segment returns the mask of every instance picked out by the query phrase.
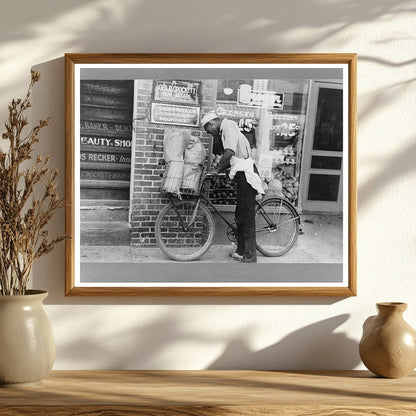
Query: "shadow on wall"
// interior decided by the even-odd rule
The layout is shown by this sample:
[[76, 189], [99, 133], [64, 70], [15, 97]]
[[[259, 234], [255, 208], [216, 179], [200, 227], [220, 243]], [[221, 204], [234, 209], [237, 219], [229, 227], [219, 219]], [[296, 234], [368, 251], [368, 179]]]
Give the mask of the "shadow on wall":
[[[21, 2], [9, 2], [0, 15], [0, 93], [0, 97], [9, 100], [27, 85], [31, 65], [42, 74], [42, 79], [33, 92], [33, 121], [51, 116], [53, 124], [41, 133], [38, 151], [48, 155], [61, 173], [59, 192], [64, 195], [65, 113], [64, 90], [64, 52], [268, 52], [303, 52], [320, 51], [322, 43], [335, 36], [334, 41], [323, 51], [338, 50], [336, 43], [348, 28], [416, 12], [410, 0], [381, 0], [374, 2], [356, 0], [348, 2], [338, 1], [330, 7], [326, 1], [310, 0], [307, 5], [301, 0], [286, 2], [282, 8], [277, 1], [245, 2], [243, 8], [230, 1], [193, 2], [178, 0], [173, 7], [166, 7], [165, 0], [126, 0], [120, 3], [109, 0], [72, 0], [68, 2], [38, 0], [34, 7], [22, 7]], [[250, 347], [250, 330], [243, 336], [215, 339], [202, 328], [197, 332], [180, 327], [185, 319], [175, 317], [173, 308], [156, 319], [146, 316], [146, 323], [132, 328], [132, 317], [117, 322], [121, 314], [98, 305], [162, 304], [169, 305], [210, 304], [266, 304], [299, 305], [330, 304], [340, 299], [278, 298], [213, 299], [177, 298], [166, 299], [122, 298], [64, 298], [65, 256], [63, 246], [34, 264], [34, 286], [48, 290], [50, 294], [45, 303], [49, 305], [63, 305], [53, 311], [54, 320], [57, 324], [58, 360], [71, 369], [76, 362], [86, 369], [93, 363], [98, 368], [160, 368], [173, 362], [170, 351], [186, 342], [209, 345], [216, 343], [226, 346], [222, 354], [208, 365], [209, 369], [235, 368], [324, 369], [353, 368], [360, 362], [357, 342], [335, 330], [349, 319], [349, 314], [339, 315], [296, 330], [271, 346], [257, 351]], [[414, 169], [416, 146], [409, 149], [401, 149], [400, 154], [380, 165], [380, 173], [360, 187], [359, 202], [366, 205], [374, 199], [388, 181], [395, 180]], [[372, 91], [368, 105], [359, 109], [359, 122], [370, 122], [371, 116], [382, 107], [392, 106], [389, 88]], [[415, 64], [411, 59], [398, 63], [369, 56], [359, 57], [359, 64], [381, 64], [386, 74], [399, 67], [410, 67]], [[52, 227], [59, 235], [64, 232], [64, 210], [53, 219]], [[396, 46], [402, 40], [387, 34], [379, 42]], [[395, 87], [401, 94], [414, 79], [397, 83]], [[97, 315], [85, 317], [90, 309], [82, 305], [97, 305]], [[201, 358], [197, 356], [194, 361], [200, 367]], [[65, 336], [59, 331], [70, 331]], [[1, 109], [4, 115], [8, 106]], [[110, 336], [108, 328], [114, 328]]]
[[[36, 85], [32, 93], [32, 107], [31, 120], [35, 121], [51, 117], [51, 124], [41, 131], [35, 154], [40, 154], [44, 156], [50, 156], [50, 167], [59, 171], [57, 192], [63, 198], [65, 194], [65, 98], [64, 58], [60, 58], [33, 67], [32, 69], [41, 72], [41, 79]], [[64, 293], [65, 267], [65, 256], [64, 243], [55, 247], [53, 252], [34, 262], [32, 273], [33, 287], [41, 287], [49, 292], [49, 297], [56, 296], [63, 299]], [[48, 229], [53, 230], [53, 235], [65, 235], [65, 209], [61, 208], [55, 214], [48, 225]]]
[[313, 324], [297, 330], [273, 345], [258, 351], [252, 351], [245, 339], [236, 339], [229, 342], [222, 355], [207, 368], [215, 370], [226, 369], [277, 369], [281, 370], [296, 369], [310, 370], [341, 369], [351, 369], [360, 363], [358, 351], [358, 343], [354, 340], [349, 338], [343, 333], [335, 333], [336, 328], [348, 320], [350, 315], [343, 314]]
[[[293, 0], [282, 5], [274, 0], [263, 0], [260, 5], [256, 2], [245, 2], [241, 5], [231, 1], [215, 0], [208, 2], [181, 0], [175, 1], [175, 7], [166, 7], [165, 0], [156, 0], [149, 2], [142, 0], [126, 0], [119, 2], [108, 0], [72, 0], [68, 2], [55, 2], [48, 0], [38, 0], [35, 7], [22, 7], [21, 2], [9, 2], [0, 15], [0, 73], [4, 82], [0, 82], [0, 96], [21, 84], [22, 68], [27, 68], [51, 56], [60, 56], [64, 52], [248, 52], [274, 51], [279, 52], [296, 52], [319, 51], [320, 43], [345, 32], [349, 28], [414, 11], [411, 0], [380, 0], [373, 2], [356, 0], [347, 2], [339, 1], [330, 6], [325, 1], [309, 0], [306, 8], [304, 0]], [[226, 36], [212, 36], [226, 30]], [[337, 51], [338, 44], [336, 39], [333, 46]], [[187, 16], [198, 16], [191, 19]]]
[[[380, 0], [373, 2], [356, 0], [347, 2], [337, 1], [335, 5], [329, 6], [326, 1], [310, 0], [306, 9], [304, 0], [293, 0], [281, 6], [274, 0], [265, 0], [260, 5], [255, 2], [245, 2], [241, 5], [231, 1], [213, 0], [209, 2], [177, 0], [174, 7], [166, 7], [165, 0], [156, 0], [149, 2], [142, 0], [126, 0], [120, 3], [109, 0], [72, 0], [68, 2], [55, 2], [48, 0], [38, 0], [35, 7], [22, 7], [21, 2], [9, 2], [0, 15], [0, 97], [8, 96], [10, 90], [23, 86], [22, 71], [52, 56], [57, 57], [66, 52], [208, 52], [303, 52], [320, 51], [320, 44], [344, 32], [351, 27], [413, 13], [416, 9], [411, 0]], [[384, 62], [377, 57], [366, 57], [367, 60], [395, 66], [411, 65], [412, 60], [401, 63]], [[396, 39], [387, 36], [377, 42], [381, 44], [409, 39], [404, 37]], [[334, 38], [334, 51], [339, 51], [338, 38]], [[227, 36], [212, 36], [225, 30]], [[189, 19], [190, 15], [198, 18]]]
[[[57, 342], [57, 359], [64, 366], [72, 366], [76, 363], [82, 369], [113, 369], [124, 370], [139, 369], [143, 370], [168, 367], [174, 362], [173, 355], [170, 351], [179, 345], [189, 342], [206, 343], [212, 343], [212, 338], [203, 331], [197, 332], [183, 328], [180, 320], [170, 313], [156, 318], [151, 318], [143, 325], [139, 324], [132, 328], [131, 324], [125, 327], [122, 320], [117, 322], [112, 321], [111, 316], [107, 321], [108, 328], [102, 328], [102, 318], [94, 314], [87, 320], [74, 319], [80, 323], [73, 327], [74, 317], [67, 314], [58, 312], [57, 319], [60, 323], [60, 327], [64, 327], [63, 323], [67, 323], [66, 330], [71, 329], [71, 341], [61, 345]], [[65, 337], [57, 337], [57, 341], [61, 341]], [[142, 318], [139, 314], [137, 318], [138, 323]], [[110, 327], [114, 329], [111, 333], [107, 332]]]
[[[195, 364], [201, 366], [201, 354], [213, 356], [212, 345], [227, 345], [223, 353], [205, 368], [211, 370], [229, 369], [266, 370], [321, 370], [330, 369], [334, 370], [351, 369], [359, 364], [358, 343], [341, 332], [335, 333], [336, 329], [350, 318], [348, 314], [339, 315], [313, 324], [297, 330], [277, 343], [258, 351], [253, 351], [248, 345], [253, 328], [245, 328], [247, 336], [234, 339], [227, 343], [227, 339], [220, 339], [202, 329], [198, 331], [184, 327], [180, 318], [167, 314], [151, 320], [142, 326], [123, 328], [123, 322], [114, 323], [109, 319], [107, 328], [103, 328], [99, 317], [92, 317], [87, 321], [78, 319], [75, 328], [73, 315], [57, 312], [63, 315], [56, 317], [66, 331], [71, 331], [71, 340], [68, 344], [63, 341], [64, 337], [58, 337], [62, 345], [57, 344], [58, 360], [63, 367], [69, 363], [76, 363], [81, 369], [141, 369], [170, 368], [183, 365], [181, 361], [185, 360], [187, 368], [192, 368]], [[113, 324], [118, 325], [109, 337], [108, 328]], [[184, 349], [188, 351], [186, 357], [180, 354]], [[195, 357], [188, 353], [195, 350]], [[177, 361], [171, 360], [178, 353]]]
[[402, 150], [395, 155], [389, 158], [375, 174], [365, 183], [359, 187], [358, 194], [358, 198], [360, 202], [360, 206], [364, 207], [377, 197], [391, 182], [396, 182], [403, 178], [404, 176], [413, 172], [416, 168], [415, 164], [416, 158], [416, 137], [410, 138], [415, 142], [411, 146]]
[[[0, 19], [0, 50], [10, 42], [19, 43], [44, 41], [45, 49], [53, 39], [53, 44], [47, 54], [61, 56], [63, 52], [131, 52], [132, 40], [140, 37], [140, 52], [161, 51], [160, 44], [164, 47], [163, 51], [177, 52], [177, 45], [187, 45], [193, 51], [204, 52], [239, 51], [243, 44], [244, 51], [258, 51], [258, 38], [263, 39], [273, 45], [275, 50], [282, 50], [281, 45], [289, 45], [291, 52], [306, 51], [319, 47], [319, 42], [360, 22], [371, 22], [381, 17], [396, 14], [410, 13], [410, 2], [405, 0], [380, 0], [376, 5], [365, 2], [341, 2], [335, 7], [328, 8], [324, 3], [314, 0], [309, 3], [314, 15], [314, 20], [306, 13], [297, 13], [301, 0], [295, 0], [286, 5], [276, 15], [269, 12], [277, 8], [276, 2], [270, 0], [263, 3], [260, 9], [257, 4], [249, 3], [236, 11], [234, 4], [216, 0], [208, 4], [191, 4], [180, 0], [168, 11], [161, 0], [147, 3], [128, 0], [115, 8], [113, 2], [105, 0], [93, 0], [87, 3], [77, 0], [67, 3], [41, 0], [36, 9], [22, 8], [12, 2]], [[64, 196], [65, 148], [65, 137], [64, 58], [60, 57], [34, 66], [42, 75], [42, 80], [36, 86], [32, 96], [32, 113], [33, 121], [51, 116], [52, 124], [42, 132], [38, 147], [39, 153], [50, 155], [54, 165], [60, 172], [58, 192]], [[416, 151], [416, 146], [411, 146], [385, 161], [377, 173], [359, 188], [359, 207], [365, 207], [392, 181], [396, 181], [413, 170]], [[81, 303], [79, 299], [64, 299], [64, 287], [65, 260], [63, 248], [59, 247], [50, 255], [35, 263], [34, 267], [35, 285], [51, 291], [49, 303]], [[170, 22], [180, 22], [184, 15], [180, 5], [186, 3], [189, 12], [198, 11], [197, 15], [203, 16], [221, 3], [221, 14], [206, 25], [197, 18], [187, 22], [186, 31], [177, 31], [174, 36], [166, 36], [169, 27], [162, 22], [169, 18]], [[371, 120], [371, 116], [382, 107], [391, 105], [391, 89], [384, 87], [371, 92], [367, 105], [359, 110], [359, 124]], [[387, 66], [388, 68], [409, 67], [415, 62], [411, 59], [399, 63], [370, 56], [359, 57], [359, 65], [370, 63]], [[10, 59], [19, 62], [20, 67], [26, 64], [30, 67], [43, 54], [29, 51], [27, 55], [9, 56], [0, 53], [0, 65]], [[293, 16], [296, 16], [296, 27], [310, 29], [311, 36], [307, 39], [303, 36], [287, 37], [293, 29]], [[64, 210], [54, 217], [51, 226], [59, 234], [64, 233]], [[396, 99], [401, 94], [405, 93], [408, 87], [416, 79], [408, 79], [394, 85]], [[220, 42], [211, 36], [212, 31], [219, 30], [226, 25], [229, 36]], [[14, 19], [5, 17], [18, 13], [22, 29], [17, 37], [14, 31]], [[6, 87], [8, 95], [14, 84], [0, 84], [0, 93]], [[49, 36], [58, 27], [63, 36], [56, 38]], [[392, 42], [387, 37], [379, 42]], [[181, 36], [186, 37], [186, 42], [180, 42]], [[192, 48], [192, 38], [196, 42]], [[48, 14], [42, 13], [47, 8]], [[78, 23], [72, 26], [75, 19]]]
[[[51, 125], [44, 129], [41, 133], [37, 149], [40, 154], [51, 156], [51, 165], [60, 172], [58, 190], [59, 194], [63, 196], [65, 192], [64, 186], [65, 180], [65, 97], [64, 56], [32, 67], [41, 73], [41, 80], [34, 88], [32, 98], [32, 115], [33, 121], [51, 116]], [[52, 253], [35, 262], [33, 268], [33, 286], [49, 291], [49, 295], [44, 303], [48, 305], [59, 304], [84, 304], [89, 305], [96, 304], [162, 304], [166, 305], [183, 304], [196, 304], [201, 302], [213, 305], [222, 305], [231, 303], [229, 298], [173, 298], [140, 298], [108, 297], [104, 298], [88, 297], [64, 297], [65, 263], [65, 255], [64, 244], [56, 247]], [[288, 304], [293, 305], [300, 304], [317, 304], [321, 305], [332, 304], [341, 300], [341, 298], [317, 298], [243, 298], [233, 299], [232, 304]], [[60, 209], [53, 218], [49, 228], [58, 235], [65, 234], [65, 220], [64, 209]]]
[[[74, 52], [89, 51], [133, 52], [131, 48], [132, 40], [136, 39], [141, 52], [148, 51], [155, 52], [154, 45], [163, 45], [163, 52], [178, 50], [178, 46], [190, 45], [193, 39], [192, 50], [196, 52], [241, 50], [248, 51], [259, 51], [259, 38], [266, 42], [273, 42], [277, 51], [284, 44], [290, 45], [291, 51], [308, 50], [321, 41], [354, 25], [375, 21], [382, 16], [412, 12], [412, 2], [408, 0], [379, 0], [375, 3], [356, 0], [348, 2], [339, 1], [332, 7], [320, 0], [309, 0], [308, 5], [310, 13], [305, 10], [304, 0], [293, 0], [282, 7], [274, 0], [264, 0], [260, 6], [255, 2], [245, 2], [243, 6], [231, 1], [215, 0], [208, 2], [181, 0], [175, 1], [175, 7], [166, 7], [165, 0], [155, 0], [151, 2], [131, 0], [115, 3], [110, 0], [71, 0], [71, 2], [52, 2], [48, 0], [38, 0], [35, 7], [22, 7], [18, 2], [10, 3], [0, 19], [2, 43], [30, 40], [50, 36], [55, 30], [60, 37], [51, 37], [50, 42], [61, 50], [67, 48]], [[308, 32], [310, 36], [296, 37], [289, 35], [295, 29], [303, 28], [311, 31], [319, 29], [316, 33]], [[227, 38], [220, 37], [217, 41], [211, 33], [220, 31], [227, 27]], [[16, 36], [16, 20], [13, 16], [18, 16], [20, 30]], [[172, 29], [181, 28], [172, 36]], [[199, 16], [190, 20], [188, 16]]]
[[[42, 132], [38, 148], [39, 153], [51, 156], [54, 165], [60, 172], [58, 192], [64, 196], [65, 148], [65, 117], [64, 58], [62, 57], [32, 67], [42, 74], [42, 79], [33, 92], [32, 105], [32, 118], [36, 120], [51, 116], [52, 124]], [[360, 186], [358, 193], [360, 207], [365, 207], [393, 181], [397, 181], [414, 170], [414, 161], [416, 157], [416, 144], [408, 148], [402, 149], [383, 163], [379, 172]], [[35, 263], [34, 268], [34, 275], [38, 278], [35, 286], [47, 289], [51, 294], [45, 303], [81, 303], [80, 299], [74, 299], [64, 298], [63, 278], [65, 273], [65, 260], [63, 248], [56, 248], [53, 254]], [[371, 105], [359, 112], [359, 123], [365, 118], [369, 118], [376, 107], [391, 104], [390, 89], [381, 88], [373, 93], [374, 98]], [[58, 234], [64, 234], [64, 210], [62, 209], [52, 220], [51, 227]], [[404, 93], [409, 84], [413, 83], [416, 79], [410, 79], [392, 86], [398, 89], [397, 93]], [[97, 303], [97, 299], [93, 301], [83, 299], [83, 303]], [[51, 270], [55, 271], [54, 278], [50, 280]], [[147, 300], [143, 303], [159, 303], [159, 301], [151, 301]], [[372, 57], [365, 57], [365, 61], [371, 61]], [[177, 303], [165, 300], [160, 303]], [[280, 303], [279, 299], [269, 303]], [[409, 65], [407, 61], [400, 65]], [[125, 301], [113, 303], [127, 303], [126, 299]], [[219, 305], [225, 301], [218, 301]], [[396, 63], [389, 64], [394, 67]]]

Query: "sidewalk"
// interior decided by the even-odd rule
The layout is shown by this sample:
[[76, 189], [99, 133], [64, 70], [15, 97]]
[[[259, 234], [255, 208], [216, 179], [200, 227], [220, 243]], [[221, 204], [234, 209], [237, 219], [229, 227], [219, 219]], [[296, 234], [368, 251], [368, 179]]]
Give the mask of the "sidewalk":
[[[343, 250], [342, 215], [316, 214], [302, 214], [302, 223], [303, 235], [299, 235], [298, 240], [289, 252], [281, 257], [266, 257], [258, 253], [258, 263], [343, 263]], [[81, 246], [81, 262], [90, 263], [169, 263], [173, 261], [166, 257], [158, 247], [143, 248], [124, 246]], [[203, 263], [229, 263], [235, 261], [228, 258], [227, 254], [235, 249], [230, 243], [213, 244], [208, 251], [198, 262]]]

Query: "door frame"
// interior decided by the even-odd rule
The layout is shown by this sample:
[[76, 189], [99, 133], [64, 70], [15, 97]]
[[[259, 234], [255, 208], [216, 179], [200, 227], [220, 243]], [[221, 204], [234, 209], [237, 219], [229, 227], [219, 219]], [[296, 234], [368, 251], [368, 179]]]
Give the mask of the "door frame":
[[[342, 152], [337, 151], [313, 150], [313, 146], [319, 91], [320, 88], [343, 89], [342, 82], [335, 80], [311, 80], [310, 83], [305, 128], [302, 153], [302, 163], [300, 187], [300, 209], [303, 211], [318, 212], [339, 213], [343, 212], [344, 172], [346, 147], [344, 144]], [[311, 174], [319, 174], [328, 175], [339, 174], [340, 178], [337, 201], [316, 201], [308, 200], [309, 184]], [[312, 156], [317, 156], [342, 157], [341, 169], [323, 169], [311, 168]], [[348, 133], [348, 123], [343, 122], [344, 136]], [[343, 91], [343, 95], [347, 92]]]

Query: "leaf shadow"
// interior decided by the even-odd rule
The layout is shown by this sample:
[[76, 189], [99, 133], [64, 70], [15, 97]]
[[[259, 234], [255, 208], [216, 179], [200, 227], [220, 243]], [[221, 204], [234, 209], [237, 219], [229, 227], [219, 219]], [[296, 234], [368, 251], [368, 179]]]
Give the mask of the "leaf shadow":
[[336, 328], [340, 326], [348, 320], [350, 314], [342, 314], [301, 328], [293, 332], [274, 344], [260, 350], [256, 351], [249, 347], [247, 337], [236, 338], [230, 341], [225, 348], [223, 354], [209, 365], [207, 369], [255, 369], [259, 370], [266, 369], [286, 370], [291, 369], [315, 370], [336, 369], [352, 369], [361, 362], [358, 353], [358, 343], [342, 332], [335, 332]]

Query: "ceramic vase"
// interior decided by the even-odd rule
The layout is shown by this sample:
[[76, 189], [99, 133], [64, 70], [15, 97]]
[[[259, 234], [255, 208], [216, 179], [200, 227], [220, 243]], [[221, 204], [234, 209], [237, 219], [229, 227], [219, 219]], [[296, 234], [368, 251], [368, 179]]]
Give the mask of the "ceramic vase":
[[405, 376], [411, 372], [416, 366], [416, 331], [403, 319], [403, 313], [407, 308], [407, 304], [403, 303], [377, 303], [378, 315], [369, 317], [364, 323], [363, 328], [363, 334], [359, 346], [360, 357], [367, 368], [374, 373], [379, 376], [390, 378], [400, 378]]
[[44, 310], [42, 302], [47, 297], [48, 293], [44, 291], [28, 290], [25, 295], [12, 295], [0, 296], [0, 387], [28, 386], [38, 384], [47, 376], [52, 368], [55, 358], [55, 344], [51, 324]]

